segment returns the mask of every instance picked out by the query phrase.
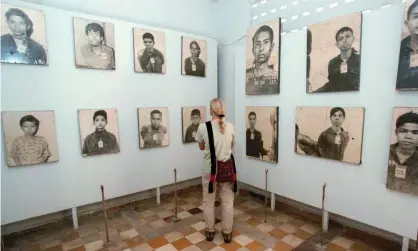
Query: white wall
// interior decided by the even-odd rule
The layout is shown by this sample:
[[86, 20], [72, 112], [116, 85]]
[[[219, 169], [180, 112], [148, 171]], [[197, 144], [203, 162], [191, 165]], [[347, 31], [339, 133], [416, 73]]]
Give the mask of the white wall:
[[[9, 223], [98, 201], [100, 200], [100, 185], [104, 184], [107, 198], [120, 196], [168, 184], [173, 183], [173, 168], [177, 168], [179, 181], [194, 178], [200, 175], [202, 164], [202, 155], [195, 144], [183, 145], [181, 135], [181, 106], [189, 106], [208, 105], [209, 101], [217, 95], [217, 43], [215, 39], [195, 36], [208, 41], [208, 53], [207, 78], [186, 77], [180, 74], [181, 50], [181, 35], [191, 36], [195, 35], [166, 29], [152, 28], [166, 32], [166, 55], [167, 73], [163, 75], [140, 74], [133, 71], [133, 53], [132, 28], [143, 25], [103, 17], [93, 16], [10, 0], [6, 3], [45, 10], [50, 65], [46, 67], [1, 64], [1, 111], [22, 110], [55, 110], [60, 161], [56, 163], [16, 168], [8, 168], [4, 157], [5, 150], [3, 144], [1, 164], [2, 208], [2, 224]], [[75, 69], [72, 16], [102, 20], [115, 23], [115, 35], [116, 71], [110, 71]], [[121, 153], [114, 155], [105, 155], [85, 158], [81, 156], [77, 110], [81, 108], [117, 108], [119, 116], [120, 143]], [[170, 145], [164, 148], [139, 150], [136, 107], [165, 106], [169, 107], [169, 121]]]
[[[327, 181], [327, 199], [326, 208], [332, 212], [415, 240], [418, 223], [418, 197], [386, 189], [386, 177], [391, 131], [392, 111], [395, 106], [418, 106], [418, 92], [396, 92], [395, 88], [403, 9], [403, 4], [394, 0], [383, 0], [379, 1], [356, 1], [346, 6], [340, 1], [340, 5], [332, 10], [325, 4], [325, 11], [299, 19], [294, 23], [288, 22], [283, 25], [286, 31], [355, 11], [371, 8], [376, 9], [363, 15], [361, 82], [361, 92], [306, 95], [305, 88], [306, 56], [306, 32], [301, 30], [282, 36], [281, 55], [281, 94], [270, 96], [245, 96], [245, 39], [229, 49], [235, 53], [235, 119], [237, 135], [237, 155], [238, 175], [240, 180], [260, 188], [264, 188], [264, 169], [269, 168], [269, 190], [283, 196], [317, 207], [321, 206], [322, 184]], [[358, 166], [329, 160], [298, 155], [293, 152], [294, 140], [296, 106], [337, 106], [365, 106], [365, 115], [362, 164]], [[279, 164], [272, 164], [245, 157], [245, 107], [251, 105], [279, 106]], [[289, 1], [272, 1], [253, 11], [259, 18], [254, 21], [249, 18], [236, 29], [242, 30], [244, 25], [254, 24], [281, 16], [290, 20], [290, 16], [304, 12], [303, 8], [310, 7], [313, 12], [325, 2], [321, 0], [314, 7], [312, 1], [292, 7]], [[376, 7], [388, 3], [394, 3], [390, 7], [382, 9]], [[286, 4], [288, 8], [280, 12], [280, 6]], [[278, 9], [274, 15], [268, 11], [272, 8]], [[264, 18], [259, 17], [262, 12], [269, 13]]]

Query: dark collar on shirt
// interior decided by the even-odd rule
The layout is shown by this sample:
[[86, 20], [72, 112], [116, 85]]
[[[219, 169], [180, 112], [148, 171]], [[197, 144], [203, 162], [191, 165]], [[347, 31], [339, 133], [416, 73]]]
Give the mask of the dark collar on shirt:
[[[352, 52], [347, 60], [348, 61], [354, 57], [356, 57], [358, 55], [358, 51], [356, 49], [352, 48]], [[339, 62], [343, 62], [342, 57], [341, 59], [341, 54], [340, 54], [338, 55], [333, 59], [335, 59], [339, 61]]]
[[[407, 165], [405, 166], [413, 165], [416, 163], [418, 163], [418, 146], [415, 151], [402, 165]], [[390, 145], [390, 153], [392, 157], [398, 164], [401, 164], [398, 157], [396, 153], [396, 149], [398, 145], [398, 143], [397, 143]]]
[[413, 49], [411, 47], [411, 37], [409, 36], [405, 38], [404, 38], [401, 43], [401, 52], [404, 52], [409, 53], [413, 52]]
[[[331, 128], [333, 127], [329, 127], [326, 131], [328, 133], [330, 133], [336, 135], [338, 134]], [[341, 126], [341, 132], [339, 133], [343, 133], [344, 131], [344, 130]]]

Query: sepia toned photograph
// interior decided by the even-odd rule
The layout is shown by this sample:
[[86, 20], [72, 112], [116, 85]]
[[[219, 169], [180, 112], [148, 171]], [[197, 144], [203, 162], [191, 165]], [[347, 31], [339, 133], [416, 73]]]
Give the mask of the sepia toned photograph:
[[206, 107], [204, 106], [197, 106], [195, 107], [182, 107], [182, 131], [183, 143], [191, 143], [196, 142], [195, 140], [195, 136], [197, 131], [200, 124], [206, 122]]
[[364, 117], [364, 108], [360, 107], [296, 107], [295, 141], [294, 151], [299, 154], [320, 157], [340, 161], [356, 164], [361, 164], [362, 154], [363, 129]]
[[386, 185], [388, 189], [394, 190], [415, 195], [418, 195], [418, 107], [411, 108], [401, 107], [393, 109], [392, 133], [389, 151], [389, 157], [387, 179]]
[[115, 51], [114, 26], [112, 23], [73, 17], [74, 33], [75, 59], [77, 68], [85, 68], [96, 69], [111, 70], [115, 70]]
[[138, 28], [133, 28], [134, 42], [134, 48], [135, 68], [135, 72], [154, 73], [166, 73], [165, 56], [165, 36], [164, 32], [149, 30]]
[[78, 111], [79, 115], [80, 136], [82, 153], [83, 157], [103, 154], [120, 153], [119, 138], [118, 115], [117, 110], [112, 108], [113, 109], [81, 109]]
[[7, 112], [2, 112], [2, 118], [4, 138], [7, 159], [7, 163], [9, 167], [23, 166], [51, 162], [57, 162], [59, 159], [54, 111], [11, 111]]
[[403, 90], [418, 90], [418, 0], [407, 0], [405, 3], [405, 7], [403, 23], [402, 41], [401, 41], [397, 76], [396, 89], [400, 91]]
[[270, 162], [278, 163], [278, 118], [279, 108], [271, 106], [246, 106], [246, 128], [247, 126], [246, 135], [246, 154], [248, 157]]
[[32, 9], [1, 3], [1, 63], [37, 65], [48, 65], [48, 54], [45, 18], [44, 12], [40, 10]]
[[207, 50], [207, 43], [205, 40], [201, 40], [193, 38], [186, 37], [182, 37], [182, 75], [185, 75], [201, 77], [205, 77], [206, 75], [207, 57], [208, 59]]
[[148, 107], [146, 108], [138, 108], [138, 117], [139, 137], [139, 141], [140, 149], [153, 148], [167, 146], [169, 145], [168, 122], [168, 107]]
[[280, 91], [280, 48], [281, 18], [269, 21], [268, 21], [259, 25], [251, 27], [247, 29], [246, 60], [246, 95], [278, 94]]
[[361, 43], [362, 13], [355, 13], [349, 15], [338, 17], [325, 22], [310, 25], [307, 30], [307, 93], [336, 92], [355, 91], [359, 91], [360, 87], [360, 75], [361, 55], [360, 57]]

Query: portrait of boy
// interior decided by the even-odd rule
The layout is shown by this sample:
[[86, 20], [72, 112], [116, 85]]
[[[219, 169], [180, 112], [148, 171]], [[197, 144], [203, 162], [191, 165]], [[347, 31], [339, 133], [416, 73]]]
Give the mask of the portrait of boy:
[[196, 142], [195, 140], [195, 136], [200, 123], [201, 123], [201, 114], [199, 109], [193, 109], [190, 116], [191, 123], [187, 128], [184, 141], [186, 143]]
[[2, 115], [4, 133], [6, 146], [8, 165], [12, 167], [44, 163], [58, 161], [58, 151], [56, 147], [56, 139], [54, 115], [54, 111], [41, 111], [37, 112], [3, 112]]
[[139, 108], [138, 111], [138, 115], [140, 131], [140, 148], [152, 148], [164, 146], [168, 146], [168, 137], [167, 122], [168, 108], [151, 108], [151, 112], [149, 108]]
[[[82, 156], [89, 156], [103, 154], [116, 153], [120, 152], [120, 150], [117, 137], [110, 131], [106, 130], [106, 126], [108, 125], [108, 112], [104, 110], [96, 110], [90, 120], [90, 125], [86, 125], [90, 127], [92, 122], [94, 128], [94, 132], [88, 134], [82, 142]], [[92, 111], [89, 110], [80, 110], [79, 115], [84, 118]], [[86, 119], [80, 119], [80, 124], [82, 122], [87, 123]], [[112, 119], [116, 119], [114, 116]], [[80, 127], [83, 128], [83, 126]]]
[[134, 28], [134, 42], [135, 64], [135, 72], [154, 73], [165, 73], [165, 35], [163, 32], [147, 30], [138, 28]]
[[395, 130], [393, 132], [395, 141], [390, 146], [387, 179], [387, 188], [411, 194], [418, 195], [418, 108], [395, 108], [393, 118]]

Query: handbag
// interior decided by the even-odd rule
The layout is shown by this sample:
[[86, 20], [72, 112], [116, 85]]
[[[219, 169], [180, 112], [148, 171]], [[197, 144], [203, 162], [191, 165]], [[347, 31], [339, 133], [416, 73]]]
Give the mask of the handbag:
[[233, 153], [228, 161], [218, 161], [216, 157], [214, 144], [213, 131], [211, 120], [205, 123], [207, 128], [209, 144], [210, 153], [211, 161], [211, 172], [209, 185], [208, 190], [209, 193], [213, 193], [214, 189], [214, 182], [227, 183], [233, 183], [233, 190], [235, 194], [237, 191], [237, 181], [236, 168]]

